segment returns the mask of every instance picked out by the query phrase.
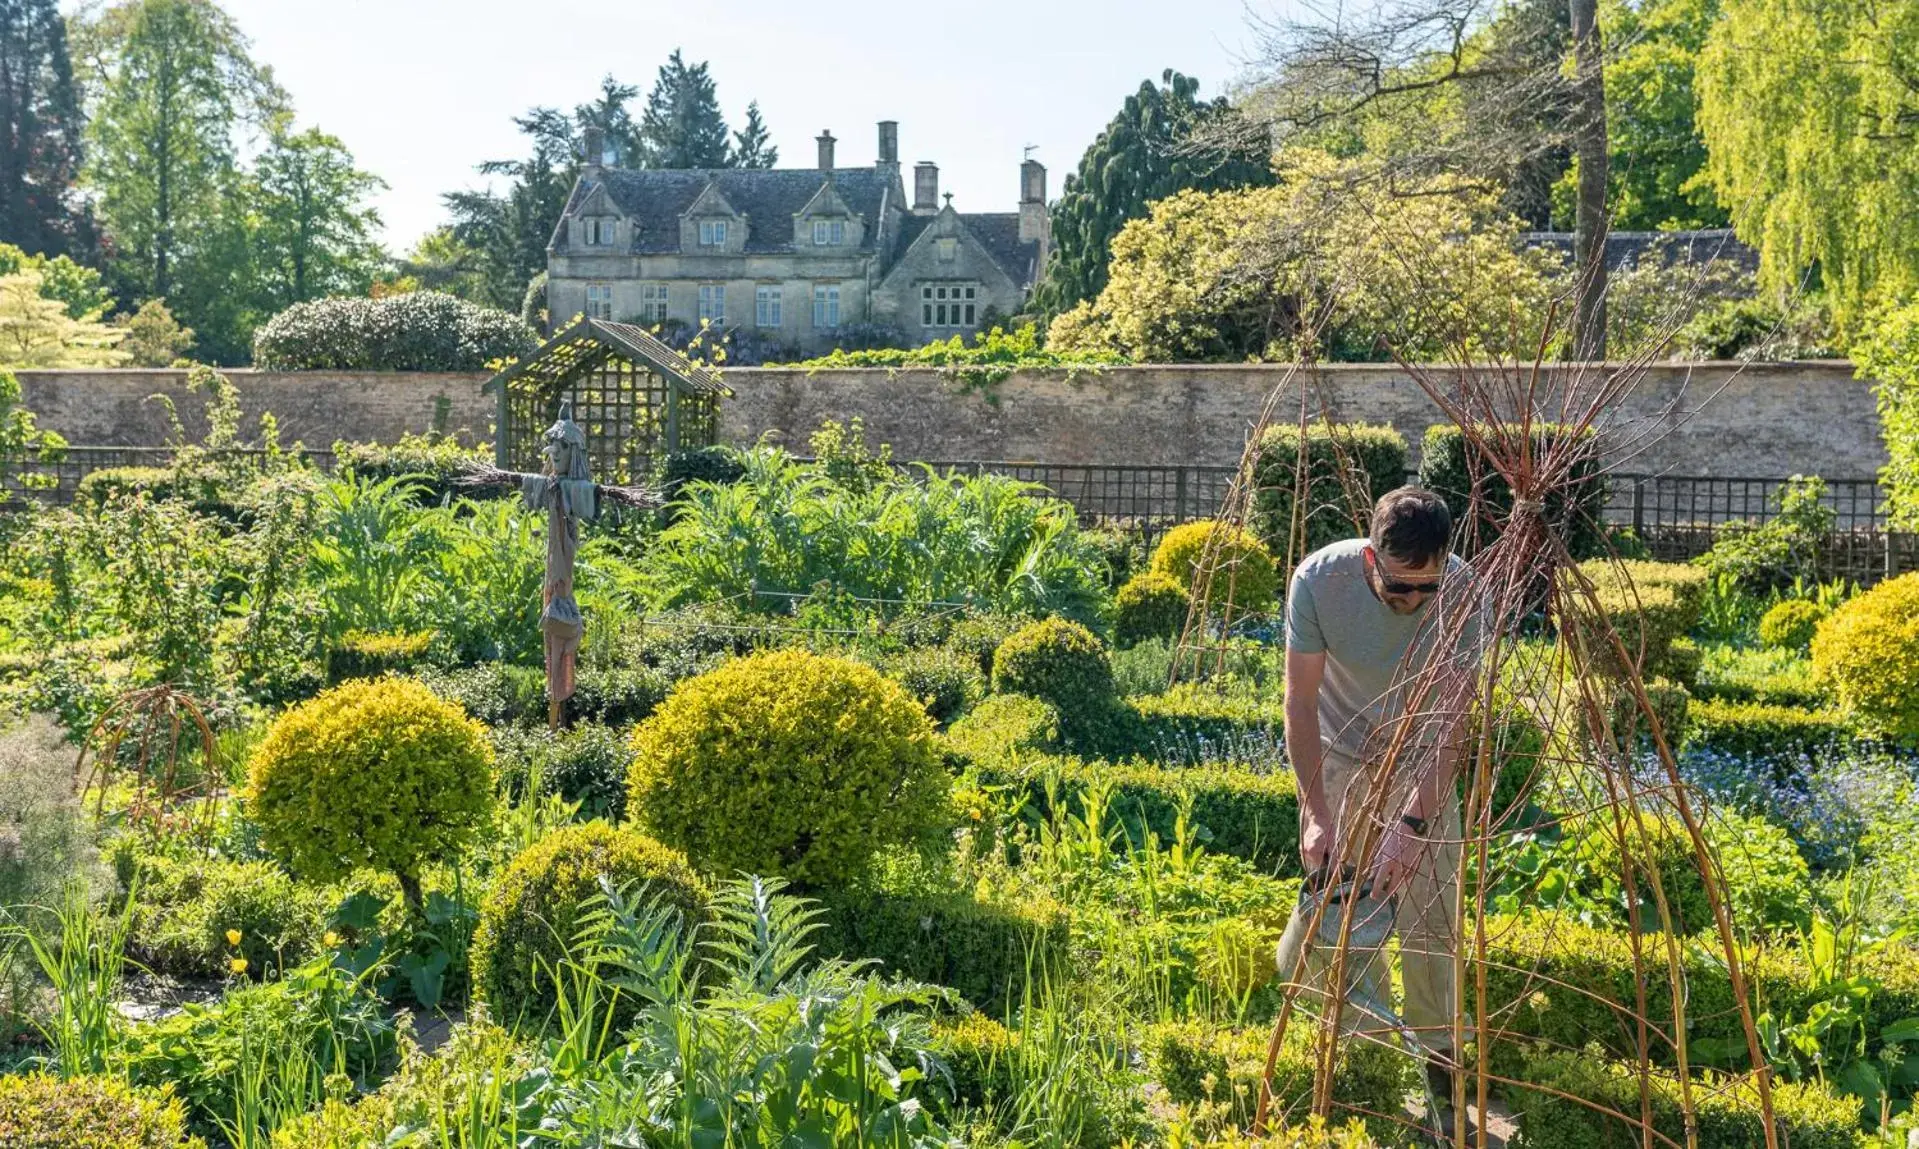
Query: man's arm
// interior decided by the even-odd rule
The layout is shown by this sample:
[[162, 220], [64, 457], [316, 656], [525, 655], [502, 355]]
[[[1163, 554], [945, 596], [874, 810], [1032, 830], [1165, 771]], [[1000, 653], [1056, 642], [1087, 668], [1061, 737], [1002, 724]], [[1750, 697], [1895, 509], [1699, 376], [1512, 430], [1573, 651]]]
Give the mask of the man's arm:
[[1326, 659], [1325, 651], [1303, 652], [1289, 647], [1286, 656], [1284, 687], [1284, 730], [1287, 753], [1297, 778], [1302, 819], [1301, 857], [1309, 871], [1332, 853], [1334, 827], [1322, 777], [1323, 753], [1318, 706]]

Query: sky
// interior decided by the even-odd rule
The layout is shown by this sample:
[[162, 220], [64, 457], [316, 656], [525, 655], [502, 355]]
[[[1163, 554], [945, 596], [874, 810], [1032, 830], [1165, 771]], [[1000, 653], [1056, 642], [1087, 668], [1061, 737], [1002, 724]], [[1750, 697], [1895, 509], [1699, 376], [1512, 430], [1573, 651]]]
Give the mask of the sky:
[[709, 61], [724, 114], [737, 128], [749, 100], [758, 100], [784, 166], [814, 166], [818, 133], [834, 132], [839, 166], [867, 165], [876, 158], [876, 121], [897, 119], [903, 166], [930, 159], [961, 211], [1013, 211], [1024, 147], [1047, 166], [1049, 199], [1129, 92], [1169, 67], [1199, 78], [1210, 97], [1244, 72], [1254, 38], [1249, 13], [1270, 16], [1281, 0], [1099, 0], [970, 0], [963, 4], [839, 0], [834, 3], [660, 3], [655, 0], [221, 0], [293, 99], [299, 127], [317, 126], [341, 138], [364, 168], [389, 183], [377, 200], [389, 248], [400, 254], [442, 220], [441, 193], [485, 185], [472, 167], [483, 159], [520, 157], [526, 151], [511, 118], [538, 104], [570, 108], [593, 97], [604, 74], [640, 88], [636, 116], [663, 60], [677, 46], [689, 61]]

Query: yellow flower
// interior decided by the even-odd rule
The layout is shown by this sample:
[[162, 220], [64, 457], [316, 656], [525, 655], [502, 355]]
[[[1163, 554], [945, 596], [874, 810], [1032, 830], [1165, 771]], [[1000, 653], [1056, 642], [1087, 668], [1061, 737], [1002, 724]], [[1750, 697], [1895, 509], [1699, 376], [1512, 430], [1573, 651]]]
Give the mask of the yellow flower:
[[248, 961], [243, 957], [235, 957], [229, 960], [229, 969], [232, 974], [237, 975], [244, 974], [248, 967]]
[[338, 934], [332, 931], [327, 931], [323, 936], [323, 945], [329, 948], [337, 947], [340, 943], [340, 939]]
[[710, 328], [711, 323], [710, 319], [702, 317], [700, 321], [700, 325], [702, 329]]
[[238, 946], [242, 939], [242, 932], [236, 929], [228, 929], [225, 933], [227, 943], [231, 946]]
[[715, 351], [715, 360], [718, 362], [724, 362], [726, 358], [726, 353], [723, 347]]

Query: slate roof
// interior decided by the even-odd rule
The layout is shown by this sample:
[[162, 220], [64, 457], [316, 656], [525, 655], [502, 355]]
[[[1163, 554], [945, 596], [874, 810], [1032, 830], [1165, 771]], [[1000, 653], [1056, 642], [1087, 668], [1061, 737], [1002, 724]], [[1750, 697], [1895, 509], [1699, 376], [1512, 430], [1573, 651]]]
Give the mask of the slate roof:
[[[1015, 213], [956, 213], [969, 232], [1017, 286], [1030, 289], [1037, 277], [1040, 248], [1036, 241], [1022, 242], [1019, 238], [1019, 214]], [[903, 222], [898, 252], [904, 254], [937, 217], [908, 215]]]
[[[1700, 229], [1679, 231], [1613, 231], [1607, 235], [1606, 260], [1609, 271], [1658, 260], [1666, 267], [1681, 262], [1703, 263], [1714, 259], [1730, 261], [1749, 271], [1758, 268], [1758, 252], [1737, 239], [1731, 229]], [[1568, 232], [1524, 232], [1518, 238], [1523, 247], [1551, 247], [1560, 250], [1570, 263], [1573, 249], [1573, 234]]]
[[[788, 252], [794, 250], [792, 218], [818, 193], [828, 174], [817, 169], [626, 170], [604, 168], [597, 177], [577, 181], [562, 219], [570, 218], [579, 204], [600, 184], [622, 214], [639, 225], [627, 254], [662, 254], [680, 251], [680, 218], [712, 180], [726, 200], [748, 220], [746, 253]], [[871, 252], [876, 241], [884, 198], [893, 177], [873, 167], [834, 169], [831, 173], [836, 192], [852, 211], [864, 217], [867, 223], [859, 251]], [[552, 251], [565, 252], [569, 245], [568, 229], [561, 225], [553, 236]]]

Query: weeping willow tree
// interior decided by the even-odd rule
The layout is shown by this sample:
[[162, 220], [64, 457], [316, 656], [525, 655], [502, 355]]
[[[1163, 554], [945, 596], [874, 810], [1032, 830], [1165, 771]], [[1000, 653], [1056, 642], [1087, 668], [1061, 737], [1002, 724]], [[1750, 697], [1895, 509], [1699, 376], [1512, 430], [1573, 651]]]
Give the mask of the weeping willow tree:
[[1919, 169], [1919, 5], [1908, 0], [1725, 0], [1697, 64], [1699, 122], [1709, 153], [1707, 173], [1741, 237], [1761, 248], [1763, 281], [1787, 290], [1815, 271], [1843, 331], [1856, 333], [1875, 306], [1912, 297], [1919, 284]]

